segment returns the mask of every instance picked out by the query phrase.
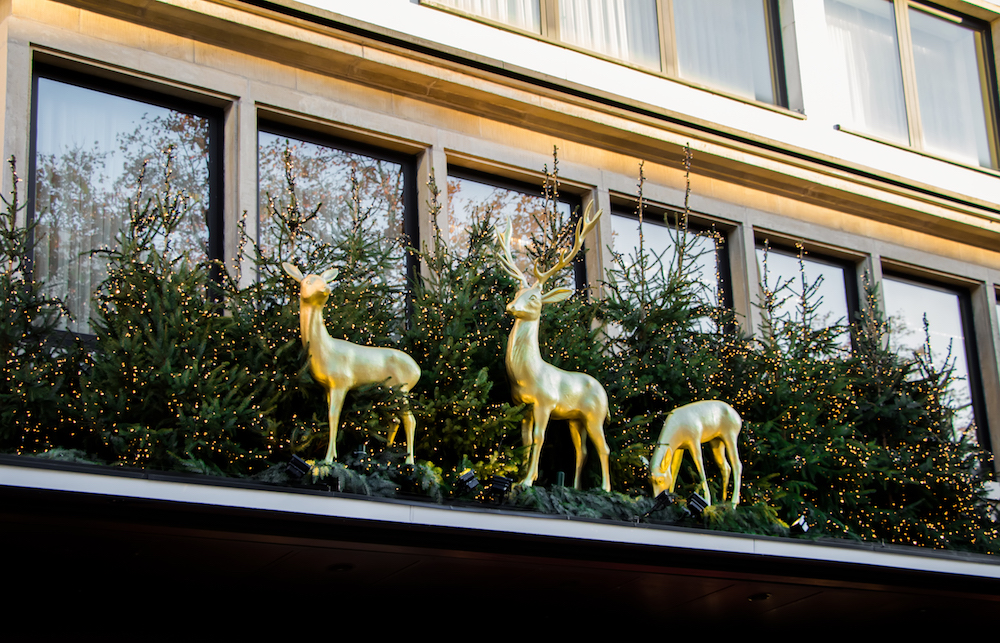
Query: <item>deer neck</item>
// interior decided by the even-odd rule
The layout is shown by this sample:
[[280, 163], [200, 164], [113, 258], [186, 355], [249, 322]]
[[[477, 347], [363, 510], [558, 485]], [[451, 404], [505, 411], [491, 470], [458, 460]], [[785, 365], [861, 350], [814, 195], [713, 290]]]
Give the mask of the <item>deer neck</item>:
[[515, 380], [520, 380], [525, 376], [539, 371], [544, 363], [541, 357], [538, 340], [539, 328], [539, 319], [523, 319], [517, 318], [509, 336], [506, 357], [506, 363], [508, 371]]
[[327, 334], [323, 317], [323, 306], [309, 303], [300, 300], [300, 328], [301, 338], [304, 346], [308, 349], [310, 345], [317, 346], [319, 338]]

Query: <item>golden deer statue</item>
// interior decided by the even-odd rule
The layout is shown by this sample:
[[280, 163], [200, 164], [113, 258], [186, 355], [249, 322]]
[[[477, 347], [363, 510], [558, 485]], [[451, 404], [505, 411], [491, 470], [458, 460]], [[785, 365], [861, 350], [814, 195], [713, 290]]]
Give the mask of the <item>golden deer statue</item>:
[[711, 499], [705, 475], [701, 444], [710, 442], [715, 460], [723, 474], [723, 501], [726, 496], [730, 474], [734, 474], [734, 485], [732, 503], [734, 507], [739, 503], [742, 467], [738, 451], [738, 436], [742, 426], [742, 420], [738, 413], [727, 403], [715, 400], [694, 402], [674, 409], [666, 418], [653, 454], [650, 469], [654, 498], [665, 490], [674, 491], [677, 474], [686, 449], [693, 457], [699, 474], [705, 499], [711, 505]]
[[584, 431], [594, 444], [601, 460], [603, 489], [610, 492], [609, 451], [603, 428], [608, 409], [608, 396], [602, 385], [590, 375], [565, 371], [543, 361], [539, 348], [539, 321], [542, 305], [566, 300], [574, 291], [568, 288], [555, 288], [543, 294], [542, 289], [547, 280], [569, 264], [581, 248], [585, 237], [596, 225], [602, 211], [592, 218], [587, 217], [593, 209], [589, 208], [577, 225], [573, 248], [560, 250], [557, 263], [544, 273], [534, 266], [535, 284], [529, 287], [527, 278], [516, 265], [511, 255], [512, 223], [508, 221], [506, 233], [496, 232], [501, 251], [500, 264], [505, 271], [520, 282], [522, 287], [505, 309], [516, 318], [506, 349], [506, 366], [515, 402], [532, 405], [531, 415], [522, 422], [523, 445], [531, 447], [530, 464], [521, 485], [530, 486], [538, 477], [539, 458], [549, 418], [567, 419], [576, 451], [575, 488], [580, 489], [582, 467], [587, 455]]
[[[363, 346], [330, 337], [323, 320], [323, 308], [330, 294], [329, 282], [337, 276], [339, 270], [332, 268], [318, 274], [303, 275], [296, 266], [286, 262], [281, 265], [287, 274], [300, 283], [300, 328], [302, 341], [307, 350], [312, 375], [327, 391], [330, 440], [324, 464], [330, 464], [336, 457], [336, 441], [339, 418], [347, 391], [365, 384], [382, 384], [399, 387], [405, 394], [418, 382], [421, 372], [419, 367], [409, 355], [394, 349]], [[406, 437], [407, 454], [406, 463], [413, 464], [415, 421], [408, 407], [401, 414]], [[389, 430], [388, 443], [392, 444], [399, 427], [398, 419]]]

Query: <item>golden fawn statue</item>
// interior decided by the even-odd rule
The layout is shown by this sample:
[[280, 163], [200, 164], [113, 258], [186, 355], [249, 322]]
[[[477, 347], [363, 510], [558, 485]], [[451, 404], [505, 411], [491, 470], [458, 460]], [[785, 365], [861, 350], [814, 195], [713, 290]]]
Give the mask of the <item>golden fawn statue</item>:
[[[300, 328], [302, 341], [307, 350], [312, 375], [327, 391], [330, 440], [324, 463], [331, 463], [336, 457], [336, 441], [339, 418], [347, 391], [365, 384], [383, 384], [397, 386], [406, 394], [417, 382], [421, 372], [419, 367], [409, 355], [394, 349], [363, 346], [330, 337], [323, 320], [323, 308], [330, 294], [329, 282], [337, 276], [339, 270], [331, 268], [319, 274], [303, 275], [296, 266], [286, 262], [281, 265], [287, 274], [300, 283]], [[415, 421], [408, 407], [401, 415], [406, 437], [407, 454], [406, 463], [413, 464]], [[399, 427], [398, 419], [389, 431], [388, 444], [392, 444]]]
[[596, 225], [602, 211], [592, 218], [587, 217], [593, 209], [589, 208], [577, 225], [573, 248], [560, 250], [557, 263], [544, 273], [534, 266], [535, 284], [530, 287], [526, 277], [517, 267], [511, 255], [512, 223], [508, 221], [506, 233], [496, 232], [501, 251], [500, 262], [505, 271], [520, 282], [522, 287], [506, 309], [515, 319], [506, 350], [506, 366], [515, 402], [532, 405], [531, 415], [522, 422], [523, 445], [531, 447], [530, 464], [521, 485], [530, 486], [538, 477], [539, 458], [549, 418], [567, 419], [576, 451], [576, 468], [574, 486], [579, 489], [582, 468], [587, 455], [584, 431], [594, 444], [601, 460], [603, 489], [610, 492], [609, 451], [603, 428], [608, 409], [608, 396], [602, 385], [588, 374], [564, 371], [543, 361], [539, 349], [539, 321], [542, 305], [566, 300], [574, 291], [568, 288], [555, 288], [543, 294], [542, 289], [547, 280], [570, 263], [581, 248], [585, 237]]
[[742, 467], [738, 451], [738, 436], [742, 426], [742, 420], [738, 413], [727, 403], [715, 400], [694, 402], [677, 408], [667, 415], [650, 463], [652, 488], [654, 497], [665, 490], [674, 491], [677, 475], [685, 450], [689, 451], [694, 459], [706, 501], [711, 505], [711, 499], [705, 475], [702, 451], [702, 443], [711, 443], [714, 458], [723, 474], [723, 501], [726, 495], [731, 472], [734, 477], [732, 503], [734, 507], [739, 503]]

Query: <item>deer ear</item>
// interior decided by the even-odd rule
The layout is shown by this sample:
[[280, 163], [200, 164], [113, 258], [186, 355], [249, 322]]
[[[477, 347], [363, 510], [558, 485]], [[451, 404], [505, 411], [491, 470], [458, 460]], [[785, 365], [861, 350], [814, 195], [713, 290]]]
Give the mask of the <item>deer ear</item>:
[[657, 471], [661, 474], [668, 474], [671, 463], [671, 458], [673, 450], [669, 445], [665, 450], [664, 455], [660, 462], [656, 464]]
[[573, 289], [565, 288], [557, 288], [545, 293], [542, 297], [542, 303], [545, 304], [556, 303], [561, 302], [567, 299], [575, 292]]
[[339, 270], [335, 268], [330, 268], [325, 271], [319, 275], [322, 279], [328, 283], [336, 277], [339, 272]]
[[301, 272], [297, 267], [292, 264], [288, 262], [283, 262], [282, 266], [286, 273], [298, 282], [300, 282], [303, 280], [303, 276]]

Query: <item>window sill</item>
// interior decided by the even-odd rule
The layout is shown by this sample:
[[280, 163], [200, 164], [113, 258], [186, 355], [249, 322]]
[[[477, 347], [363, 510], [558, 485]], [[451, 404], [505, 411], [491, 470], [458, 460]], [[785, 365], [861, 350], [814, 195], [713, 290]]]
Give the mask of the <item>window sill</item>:
[[1000, 178], [1000, 173], [997, 169], [968, 163], [918, 149], [911, 146], [902, 144], [869, 134], [848, 128], [838, 124], [834, 126], [836, 130], [843, 132], [850, 135], [893, 147], [902, 150], [914, 153], [925, 157], [931, 159], [948, 163], [963, 168], [980, 172], [991, 176]]
[[708, 93], [787, 116], [802, 120], [807, 118], [805, 114], [783, 106], [761, 101], [678, 77], [669, 75], [659, 70], [641, 66], [625, 60], [608, 56], [599, 52], [550, 38], [545, 35], [500, 22], [495, 21], [429, 0], [420, 0], [421, 5], [511, 33], [592, 57], [602, 61], [609, 62], [662, 79], [678, 83]]

